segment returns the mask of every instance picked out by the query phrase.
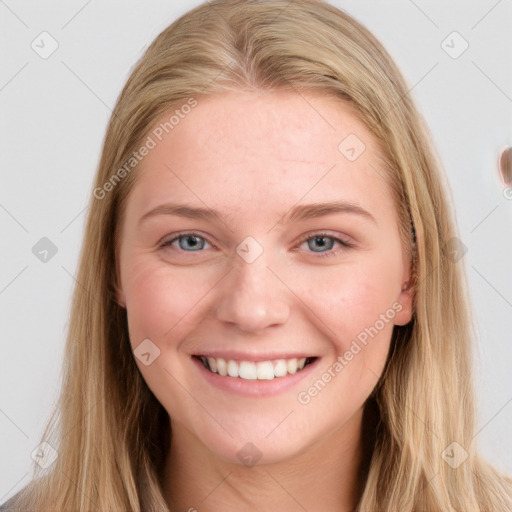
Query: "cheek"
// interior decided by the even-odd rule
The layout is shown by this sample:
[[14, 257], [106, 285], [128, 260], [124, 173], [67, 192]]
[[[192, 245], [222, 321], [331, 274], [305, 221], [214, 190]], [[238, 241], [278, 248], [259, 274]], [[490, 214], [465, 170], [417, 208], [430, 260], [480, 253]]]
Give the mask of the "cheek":
[[[303, 295], [306, 303], [324, 324], [324, 332], [334, 339], [339, 349], [345, 350], [347, 341], [354, 338], [367, 327], [372, 326], [381, 319], [383, 315], [387, 315], [386, 330], [392, 329], [392, 319], [396, 314], [393, 304], [397, 307], [396, 296], [398, 277], [398, 266], [391, 267], [383, 262], [378, 261], [372, 262], [368, 261], [360, 264], [335, 267], [331, 267], [329, 271], [322, 275], [317, 275], [313, 285], [310, 278], [300, 277], [295, 282], [302, 280], [304, 287]], [[377, 327], [382, 327], [380, 321]]]
[[131, 342], [135, 344], [146, 338], [154, 339], [162, 342], [166, 339], [179, 339], [179, 333], [183, 332], [186, 327], [194, 317], [194, 313], [199, 310], [201, 300], [207, 293], [211, 286], [207, 275], [192, 269], [173, 269], [157, 261], [152, 262], [145, 258], [141, 258], [126, 265], [126, 277], [123, 287], [125, 291], [128, 314], [128, 323]]
[[[321, 323], [317, 322], [328, 339], [333, 350], [325, 358], [319, 371], [298, 391], [297, 400], [310, 417], [324, 417], [331, 427], [345, 421], [361, 407], [377, 383], [384, 368], [388, 353], [394, 325], [393, 319], [396, 315], [396, 303], [393, 309], [396, 284], [389, 273], [382, 272], [383, 266], [378, 264], [374, 266], [347, 267], [339, 271], [336, 276], [318, 281], [318, 285], [310, 289], [308, 299]], [[333, 408], [333, 403], [341, 406]]]

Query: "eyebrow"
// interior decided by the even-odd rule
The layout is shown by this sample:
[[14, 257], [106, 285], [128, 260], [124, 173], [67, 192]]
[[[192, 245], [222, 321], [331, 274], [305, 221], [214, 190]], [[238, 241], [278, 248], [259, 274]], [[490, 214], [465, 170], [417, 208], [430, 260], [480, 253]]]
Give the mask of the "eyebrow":
[[[332, 202], [316, 203], [296, 206], [281, 215], [277, 224], [283, 225], [307, 219], [342, 213], [357, 215], [367, 219], [377, 224], [375, 217], [368, 211], [359, 205], [355, 203], [344, 201], [330, 201]], [[148, 218], [160, 215], [172, 215], [191, 219], [214, 220], [216, 218], [223, 219], [222, 214], [216, 210], [209, 208], [198, 207], [185, 204], [173, 203], [166, 203], [160, 205], [145, 213], [139, 220], [139, 224]]]

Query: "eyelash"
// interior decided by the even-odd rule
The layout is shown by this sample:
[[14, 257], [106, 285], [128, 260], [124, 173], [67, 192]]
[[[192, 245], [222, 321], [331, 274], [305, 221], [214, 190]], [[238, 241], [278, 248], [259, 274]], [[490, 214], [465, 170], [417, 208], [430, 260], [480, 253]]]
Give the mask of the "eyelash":
[[[344, 250], [350, 249], [355, 247], [355, 244], [343, 239], [329, 234], [324, 232], [319, 232], [311, 235], [307, 235], [299, 240], [298, 246], [302, 245], [306, 241], [316, 238], [323, 238], [321, 237], [329, 238], [337, 242], [341, 245], [343, 249], [339, 249], [335, 251], [331, 250], [327, 252], [322, 252], [316, 253], [318, 257], [324, 257], [335, 256]], [[315, 252], [311, 251], [313, 253]]]
[[[355, 244], [343, 239], [334, 236], [324, 232], [319, 232], [311, 235], [307, 235], [299, 240], [297, 247], [309, 240], [322, 237], [329, 238], [340, 244], [345, 249], [350, 249], [355, 247]], [[170, 246], [175, 241], [181, 238], [192, 237], [196, 237], [204, 239], [211, 245], [215, 247], [208, 239], [196, 232], [183, 232], [185, 233], [180, 233], [172, 238], [164, 241], [159, 244], [159, 248], [164, 248]], [[340, 253], [342, 250], [335, 251], [331, 251], [325, 252], [318, 252], [316, 257], [325, 257], [334, 256]], [[201, 251], [182, 251], [185, 252], [203, 252]]]

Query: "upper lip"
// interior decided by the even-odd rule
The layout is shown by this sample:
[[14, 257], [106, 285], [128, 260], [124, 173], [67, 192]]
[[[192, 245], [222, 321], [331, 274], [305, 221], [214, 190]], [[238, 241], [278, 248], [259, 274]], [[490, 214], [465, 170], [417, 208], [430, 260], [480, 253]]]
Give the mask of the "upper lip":
[[199, 357], [200, 356], [216, 358], [222, 358], [226, 360], [253, 361], [251, 362], [285, 359], [292, 359], [311, 358], [318, 357], [308, 353], [303, 352], [297, 353], [287, 353], [283, 352], [273, 353], [260, 353], [256, 354], [252, 353], [244, 353], [237, 351], [220, 351], [215, 350], [211, 351], [197, 352], [190, 355]]

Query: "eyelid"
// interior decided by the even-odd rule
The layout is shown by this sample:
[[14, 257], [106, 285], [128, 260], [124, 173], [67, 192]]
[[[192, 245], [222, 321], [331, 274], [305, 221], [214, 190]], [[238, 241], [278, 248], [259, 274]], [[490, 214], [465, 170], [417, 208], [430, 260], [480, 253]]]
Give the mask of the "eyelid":
[[[297, 251], [300, 246], [305, 242], [313, 238], [322, 237], [331, 238], [342, 246], [337, 250], [331, 250], [324, 252], [317, 252], [313, 251], [309, 254], [315, 254], [315, 257], [321, 257], [334, 256], [349, 249], [357, 247], [355, 243], [343, 236], [331, 233], [327, 231], [313, 231], [302, 236], [292, 250]], [[164, 236], [158, 243], [158, 248], [172, 247], [171, 244], [180, 238], [189, 237], [198, 237], [203, 239], [214, 248], [217, 248], [208, 238], [199, 232], [193, 231], [183, 231]], [[195, 251], [184, 251], [177, 249], [179, 251], [184, 253], [205, 252], [201, 250]]]
[[[202, 238], [213, 247], [215, 246], [209, 239], [209, 238], [199, 232], [193, 231], [182, 231], [184, 232], [179, 232], [164, 236], [156, 245], [161, 248], [164, 247], [171, 247], [172, 243], [180, 238], [191, 237], [197, 237]], [[201, 251], [182, 251], [185, 252], [203, 252]]]
[[315, 238], [319, 237], [323, 237], [330, 238], [339, 243], [342, 247], [337, 250], [332, 250], [325, 252], [317, 252], [313, 251], [309, 254], [315, 254], [315, 257], [324, 257], [335, 256], [349, 249], [355, 248], [356, 244], [349, 239], [342, 236], [325, 231], [320, 231], [316, 232], [314, 231], [302, 236], [297, 245], [294, 249], [296, 251], [300, 245], [306, 241]]
[[331, 238], [349, 246], [356, 246], [349, 237], [343, 237], [342, 235], [334, 234], [330, 232], [326, 231], [314, 231], [304, 235], [300, 238], [298, 243], [300, 244], [310, 239], [320, 237], [326, 237]]

